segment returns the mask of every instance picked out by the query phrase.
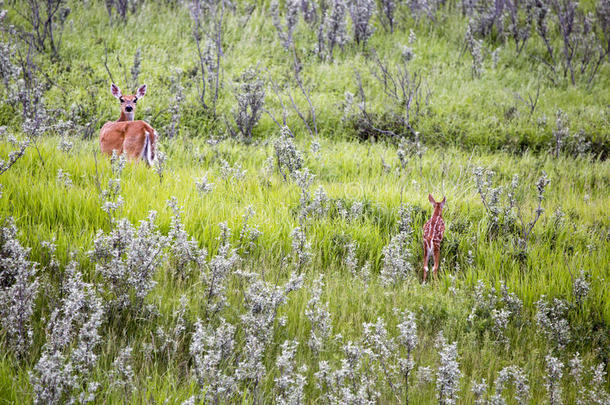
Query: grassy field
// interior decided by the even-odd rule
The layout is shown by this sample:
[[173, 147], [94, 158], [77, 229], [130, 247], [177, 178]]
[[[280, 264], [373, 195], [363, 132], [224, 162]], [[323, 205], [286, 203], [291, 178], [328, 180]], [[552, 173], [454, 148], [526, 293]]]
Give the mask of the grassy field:
[[[610, 66], [604, 61], [591, 85], [581, 77], [574, 86], [539, 61], [546, 47], [534, 36], [517, 58], [512, 42], [486, 39], [481, 75], [472, 74], [473, 56], [463, 47], [467, 21], [458, 2], [448, 2], [431, 17], [415, 18], [406, 4], [398, 5], [396, 31], [386, 33], [376, 13], [372, 20], [376, 30], [364, 47], [350, 41], [329, 60], [315, 55], [316, 31], [301, 19], [294, 31], [295, 51], [302, 65], [301, 75], [315, 109], [318, 135], [311, 135], [288, 101], [289, 91], [311, 126], [314, 120], [292, 73], [293, 56], [281, 45], [266, 2], [240, 3], [225, 13], [221, 80], [216, 118], [198, 102], [199, 62], [187, 3], [148, 1], [122, 19], [108, 16], [103, 2], [70, 2], [58, 57], [34, 52], [35, 69], [44, 89], [44, 106], [53, 118], [38, 135], [29, 137], [18, 103], [9, 100], [22, 81], [8, 76], [2, 91], [0, 157], [5, 160], [16, 147], [10, 136], [33, 141], [19, 160], [0, 176], [1, 260], [0, 398], [7, 403], [53, 402], [154, 403], [323, 403], [527, 403], [609, 403], [610, 319], [610, 165], [606, 157], [610, 142]], [[122, 170], [98, 149], [97, 128], [120, 113], [112, 94], [104, 60], [118, 85], [127, 93], [137, 84], [147, 83], [149, 93], [139, 102], [136, 117], [149, 121], [161, 135], [159, 148], [166, 160], [153, 166], [128, 162]], [[359, 111], [356, 70], [360, 73], [372, 122], [388, 131], [401, 127], [392, 112], [402, 110], [371, 73], [374, 48], [382, 61], [421, 74], [430, 104], [410, 123], [420, 137], [389, 138], [375, 132]], [[258, 69], [266, 91], [264, 112], [249, 139], [229, 136], [238, 78], [248, 66]], [[446, 227], [439, 278], [422, 284], [422, 227], [431, 214], [428, 194], [448, 200], [443, 213]], [[16, 323], [12, 317], [21, 273], [26, 287], [36, 285], [29, 318]], [[290, 144], [302, 159], [301, 171], [279, 170], [280, 146]], [[30, 28], [23, 18], [27, 2], [7, 2], [5, 23]], [[272, 117], [281, 121], [282, 107], [271, 80], [278, 85], [293, 138], [284, 137]], [[554, 148], [558, 109], [568, 133], [559, 151]], [[3, 28], [3, 40], [24, 55], [28, 46]], [[131, 72], [136, 48], [143, 57], [135, 84]], [[524, 245], [523, 232], [534, 219], [541, 194], [541, 212]], [[31, 341], [16, 339], [15, 324], [31, 331]], [[411, 47], [415, 57], [405, 65], [401, 58], [403, 44]], [[520, 99], [540, 94], [533, 112]], [[314, 176], [304, 186], [304, 167]], [[556, 27], [552, 26], [554, 44], [561, 44]], [[595, 10], [594, 2], [583, 2], [582, 9]], [[551, 182], [537, 191], [542, 176]], [[121, 200], [116, 211], [102, 209]], [[488, 185], [485, 170], [495, 172]], [[178, 89], [184, 94], [175, 110]], [[204, 177], [211, 188], [201, 191]], [[170, 140], [172, 124], [179, 130]], [[480, 395], [482, 379], [488, 390]]]

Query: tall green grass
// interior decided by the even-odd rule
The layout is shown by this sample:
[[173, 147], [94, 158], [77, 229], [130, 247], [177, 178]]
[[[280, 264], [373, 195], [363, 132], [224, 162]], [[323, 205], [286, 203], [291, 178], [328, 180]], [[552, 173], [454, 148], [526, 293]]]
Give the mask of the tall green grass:
[[[532, 404], [545, 402], [545, 357], [549, 348], [534, 322], [535, 302], [542, 297], [572, 299], [572, 280], [581, 269], [591, 275], [591, 291], [586, 301], [569, 315], [576, 336], [567, 351], [579, 351], [588, 366], [610, 359], [610, 290], [607, 286], [610, 275], [610, 163], [605, 159], [610, 142], [608, 115], [610, 77], [608, 64], [603, 65], [593, 86], [553, 84], [539, 63], [524, 53], [517, 59], [509, 43], [500, 47], [497, 67], [487, 57], [481, 78], [472, 78], [469, 54], [462, 51], [466, 19], [450, 12], [436, 24], [402, 17], [393, 36], [378, 27], [365, 52], [351, 44], [336, 52], [334, 62], [322, 61], [312, 52], [316, 33], [301, 20], [295, 32], [296, 49], [303, 66], [302, 75], [316, 109], [321, 147], [319, 157], [309, 152], [311, 140], [294, 110], [286, 114], [308, 168], [316, 175], [312, 191], [321, 185], [333, 202], [364, 202], [363, 216], [345, 220], [333, 208], [327, 216], [308, 221], [307, 232], [314, 256], [305, 276], [305, 288], [293, 293], [279, 312], [288, 320], [276, 333], [265, 359], [268, 372], [263, 389], [268, 403], [277, 371], [274, 362], [284, 339], [300, 340], [297, 362], [308, 366], [307, 402], [314, 404], [321, 394], [312, 381], [319, 360], [335, 361], [341, 356], [338, 343], [318, 357], [306, 347], [310, 326], [304, 314], [313, 280], [324, 274], [323, 301], [328, 301], [334, 332], [351, 341], [361, 338], [364, 323], [383, 317], [392, 331], [395, 326], [394, 307], [416, 312], [420, 343], [414, 357], [418, 365], [436, 366], [439, 357], [433, 343], [439, 331], [458, 343], [461, 380], [460, 403], [473, 403], [471, 384], [484, 378], [491, 383], [503, 367], [515, 363], [526, 370], [532, 389]], [[166, 202], [174, 196], [183, 209], [182, 220], [187, 232], [213, 255], [218, 247], [219, 224], [224, 222], [237, 233], [249, 205], [256, 213], [250, 220], [262, 233], [253, 252], [240, 266], [272, 280], [286, 280], [283, 258], [291, 254], [291, 232], [298, 224], [299, 187], [264, 168], [273, 151], [272, 140], [280, 133], [270, 116], [263, 115], [250, 145], [233, 141], [205, 142], [225, 135], [225, 123], [205, 115], [197, 101], [197, 59], [187, 7], [147, 2], [125, 21], [109, 21], [103, 2], [70, 2], [71, 14], [63, 34], [59, 62], [37, 55], [36, 63], [54, 82], [44, 97], [50, 108], [89, 105], [100, 124], [119, 115], [104, 65], [105, 57], [117, 84], [124, 90], [135, 50], [141, 48], [143, 59], [139, 82], [148, 84], [148, 95], [138, 104], [137, 117], [150, 121], [162, 135], [160, 149], [169, 157], [163, 179], [143, 164], [127, 164], [121, 179], [124, 207], [118, 214], [135, 224], [153, 210], [158, 212], [157, 223], [164, 234], [169, 230], [172, 213]], [[38, 140], [42, 160], [33, 148], [9, 171], [1, 176], [0, 218], [14, 217], [22, 243], [29, 248], [44, 280], [53, 280], [42, 241], [54, 240], [62, 267], [74, 257], [89, 282], [100, 281], [88, 254], [97, 231], [111, 229], [99, 195], [112, 175], [108, 157], [100, 155], [98, 141], [60, 132]], [[102, 383], [97, 399], [110, 403], [180, 403], [198, 391], [193, 378], [186, 337], [174, 355], [146, 354], [145, 346], [154, 343], [157, 329], [173, 327], [181, 295], [187, 298], [187, 326], [191, 331], [204, 306], [201, 284], [196, 279], [178, 280], [167, 265], [154, 275], [158, 284], [146, 299], [160, 309], [157, 318], [108, 321], [94, 378]], [[400, 61], [400, 47], [407, 42], [410, 28], [416, 33], [410, 70], [421, 73], [431, 94], [429, 111], [413, 123], [429, 148], [420, 161], [413, 157], [405, 170], [400, 172], [395, 147], [384, 139], [369, 139], [343, 111], [346, 92], [357, 93], [354, 70], [360, 71], [372, 114], [382, 118], [393, 106], [371, 75], [371, 49], [394, 64]], [[233, 80], [252, 65], [291, 91], [303, 112], [307, 105], [291, 77], [291, 55], [280, 45], [265, 2], [259, 2], [249, 18], [244, 17], [245, 3], [226, 16], [221, 94], [217, 112], [231, 120]], [[508, 184], [515, 173], [523, 183], [519, 196], [528, 221], [536, 208], [535, 182], [544, 170], [551, 181], [542, 205], [545, 211], [533, 231], [525, 258], [519, 253], [515, 234], [489, 235], [489, 220], [476, 190], [472, 169], [481, 166], [495, 171], [497, 184]], [[488, 323], [467, 321], [473, 305], [472, 290], [479, 279], [499, 291], [503, 282], [524, 301], [523, 324], [507, 328], [510, 347], [496, 343]], [[35, 343], [30, 357], [21, 362], [5, 352], [0, 358], [0, 399], [11, 404], [33, 401], [28, 375], [40, 355], [49, 310], [40, 301], [34, 320]], [[399, 285], [384, 288], [379, 281], [383, 249], [396, 232], [400, 204], [413, 208], [412, 264], [419, 274]], [[444, 216], [447, 225], [439, 280], [421, 285], [421, 230], [431, 211], [427, 193], [448, 198]], [[558, 108], [567, 112], [571, 134], [581, 131], [594, 147], [592, 155], [552, 157], [548, 154]], [[128, 394], [112, 390], [108, 374], [114, 357], [126, 344], [134, 347], [135, 390]], [[179, 136], [171, 140], [164, 137], [170, 119], [170, 78], [179, 74], [186, 93]], [[356, 241], [359, 264], [370, 261], [373, 276], [368, 284], [352, 276], [343, 263], [347, 242]], [[240, 285], [232, 278], [228, 290], [229, 308], [222, 315], [237, 325], [243, 304]], [[15, 106], [0, 104], [0, 125], [21, 137], [20, 123]], [[220, 175], [221, 160], [240, 165], [247, 172], [243, 181], [225, 180]], [[411, 389], [412, 403], [435, 403], [434, 385], [430, 384]], [[534, 95], [540, 87], [540, 101], [532, 116], [516, 96]], [[200, 195], [194, 181], [205, 174], [214, 185], [212, 193]], [[265, 106], [279, 117], [281, 105], [269, 87]], [[566, 377], [563, 382], [565, 402], [574, 403], [578, 393]], [[76, 146], [69, 154], [57, 149], [61, 136], [70, 136]], [[25, 3], [9, 2], [9, 17], [12, 22], [23, 23], [16, 10]], [[59, 168], [70, 174], [74, 186], [66, 187], [56, 180]], [[12, 151], [9, 141], [0, 139], [0, 157]], [[536, 51], [544, 46], [535, 38], [527, 45]], [[566, 213], [563, 223], [555, 220], [558, 209]], [[386, 388], [380, 402], [393, 401]], [[485, 44], [491, 50], [501, 44]]]
[[[520, 329], [509, 328], [510, 352], [495, 343], [487, 331], [478, 329], [466, 321], [472, 305], [467, 297], [450, 293], [450, 275], [459, 289], [468, 291], [479, 279], [499, 289], [502, 281], [525, 302], [525, 319], [530, 319], [535, 309], [533, 303], [542, 296], [571, 298], [571, 272], [584, 269], [592, 275], [590, 296], [578, 312], [574, 324], [596, 323], [599, 334], [585, 337], [574, 345], [592, 362], [597, 353], [605, 357], [608, 343], [603, 334], [610, 320], [609, 291], [605, 287], [610, 259], [607, 239], [610, 167], [607, 162], [584, 159], [553, 159], [531, 155], [465, 153], [457, 149], [430, 150], [423, 158], [421, 175], [416, 166], [406, 174], [397, 173], [398, 162], [392, 145], [323, 140], [319, 158], [307, 153], [306, 164], [317, 175], [313, 188], [322, 185], [332, 200], [366, 202], [363, 217], [350, 221], [334, 215], [311, 222], [308, 232], [315, 258], [306, 276], [306, 286], [321, 273], [325, 278], [324, 298], [328, 300], [335, 331], [352, 340], [361, 335], [363, 322], [374, 322], [379, 315], [391, 322], [393, 307], [416, 310], [422, 343], [415, 358], [433, 363], [436, 351], [430, 341], [440, 329], [460, 344], [460, 365], [464, 373], [461, 399], [469, 401], [468, 383], [482, 377], [490, 380], [504, 366], [517, 362], [529, 372], [535, 398], [543, 398], [545, 390], [535, 378], [544, 372], [545, 342], [529, 321]], [[157, 211], [160, 230], [167, 231], [171, 214], [165, 203], [173, 196], [184, 209], [183, 220], [186, 230], [212, 253], [217, 249], [218, 223], [225, 222], [237, 233], [248, 205], [257, 213], [250, 221], [263, 232], [255, 250], [243, 266], [272, 278], [282, 275], [282, 258], [290, 253], [290, 233], [298, 224], [296, 213], [300, 192], [294, 184], [284, 182], [277, 172], [268, 177], [263, 170], [265, 159], [274, 152], [270, 144], [245, 145], [228, 141], [213, 146], [193, 139], [163, 142], [169, 158], [164, 181], [143, 164], [127, 164], [121, 180], [125, 204], [122, 214], [136, 224], [151, 210]], [[3, 191], [0, 207], [1, 216], [12, 215], [16, 220], [23, 243], [32, 247], [32, 259], [44, 264], [47, 258], [39, 243], [55, 238], [60, 259], [65, 263], [71, 253], [75, 253], [89, 279], [95, 282], [97, 276], [85, 257], [97, 229], [109, 229], [96, 184], [105, 185], [110, 177], [109, 158], [98, 155], [96, 141], [77, 142], [71, 154], [57, 151], [57, 137], [39, 143], [45, 165], [31, 149], [2, 179]], [[381, 287], [377, 278], [381, 263], [381, 251], [395, 232], [399, 204], [414, 206], [413, 266], [421, 272], [421, 227], [429, 215], [428, 192], [449, 199], [444, 215], [448, 227], [443, 249], [440, 281], [423, 286], [413, 281], [389, 288]], [[506, 182], [517, 172], [525, 185], [524, 207], [533, 209], [535, 201], [534, 183], [542, 169], [548, 173], [551, 181], [543, 206], [546, 212], [534, 229], [526, 261], [519, 260], [511, 238], [487, 239], [487, 217], [475, 190], [471, 170], [477, 165], [493, 168]], [[161, 317], [141, 324], [134, 320], [125, 325], [109, 325], [109, 336], [102, 350], [100, 377], [122, 345], [128, 343], [137, 347], [147, 341], [159, 325], [171, 325], [180, 295], [188, 296], [191, 323], [200, 315], [202, 295], [194, 281], [178, 281], [163, 270], [156, 277], [158, 284], [148, 299], [159, 306]], [[138, 390], [132, 397], [133, 401], [187, 398], [192, 390], [185, 358], [168, 361], [143, 359], [137, 360]], [[276, 343], [290, 337], [306, 342], [309, 330], [303, 312], [310, 297], [306, 288], [294, 294], [280, 312], [287, 317], [286, 327], [277, 330]], [[368, 287], [352, 277], [342, 263], [346, 241], [358, 241], [358, 259], [371, 260], [373, 277]], [[242, 181], [223, 180], [219, 172], [221, 159], [240, 164], [248, 172]], [[29, 366], [4, 359], [5, 378], [24, 378]], [[216, 186], [210, 194], [200, 196], [193, 182], [205, 173]], [[224, 315], [237, 316], [241, 291], [236, 284], [228, 290], [233, 309]], [[75, 186], [67, 188], [57, 182], [56, 173], [60, 168], [70, 174]], [[414, 401], [429, 402], [434, 398], [432, 385], [415, 394]], [[303, 348], [298, 359], [315, 371], [316, 357]], [[563, 226], [553, 223], [553, 212], [559, 207], [568, 214]], [[28, 389], [9, 394], [19, 398], [29, 398]], [[474, 265], [467, 265], [468, 250], [474, 251]], [[383, 169], [381, 157], [393, 167], [388, 174]], [[107, 393], [109, 402], [121, 400], [113, 393]], [[312, 385], [308, 390], [312, 399], [318, 395]], [[6, 154], [10, 148], [3, 142], [0, 153]], [[307, 150], [307, 141], [298, 143], [301, 150]], [[43, 331], [44, 323], [36, 322], [36, 330]]]

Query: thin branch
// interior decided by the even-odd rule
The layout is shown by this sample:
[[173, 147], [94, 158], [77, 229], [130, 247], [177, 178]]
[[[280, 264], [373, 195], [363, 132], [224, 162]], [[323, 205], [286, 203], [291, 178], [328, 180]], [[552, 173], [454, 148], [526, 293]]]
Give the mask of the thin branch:
[[114, 79], [110, 70], [107, 63], [108, 59], [108, 49], [107, 44], [108, 43], [104, 42], [105, 52], [104, 65], [110, 79], [112, 83], [115, 83]]

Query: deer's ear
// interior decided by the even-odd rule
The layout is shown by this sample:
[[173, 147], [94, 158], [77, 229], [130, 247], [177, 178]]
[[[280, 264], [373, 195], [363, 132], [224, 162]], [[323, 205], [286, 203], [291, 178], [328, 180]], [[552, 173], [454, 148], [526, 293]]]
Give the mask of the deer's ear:
[[145, 96], [147, 87], [146, 85], [143, 85], [139, 87], [136, 93], [136, 97], [139, 98], [141, 98]]
[[435, 201], [432, 195], [430, 193], [428, 197], [428, 198], [430, 202], [430, 203], [434, 204], [435, 202]]
[[440, 204], [441, 204], [441, 209], [443, 208], [446, 202], [446, 198], [447, 197], [443, 196], [443, 199]]
[[120, 88], [113, 83], [112, 83], [111, 87], [111, 91], [112, 95], [118, 99], [120, 99], [122, 96], [121, 90], [119, 89]]

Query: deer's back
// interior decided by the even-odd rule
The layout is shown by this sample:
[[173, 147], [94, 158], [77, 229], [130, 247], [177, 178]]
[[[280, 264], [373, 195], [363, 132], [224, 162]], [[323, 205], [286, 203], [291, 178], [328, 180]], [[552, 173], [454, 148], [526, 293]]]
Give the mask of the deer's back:
[[141, 120], [131, 121], [107, 122], [100, 131], [100, 144], [101, 152], [111, 154], [114, 149], [120, 154], [124, 152], [131, 158], [138, 158], [140, 155], [145, 143], [147, 132], [149, 137], [149, 140], [153, 145], [156, 140], [156, 133], [152, 127], [146, 122]]
[[424, 240], [428, 241], [432, 241], [435, 246], [439, 246], [442, 241], [445, 229], [445, 225], [443, 220], [441, 216], [433, 216], [428, 220], [424, 226]]

